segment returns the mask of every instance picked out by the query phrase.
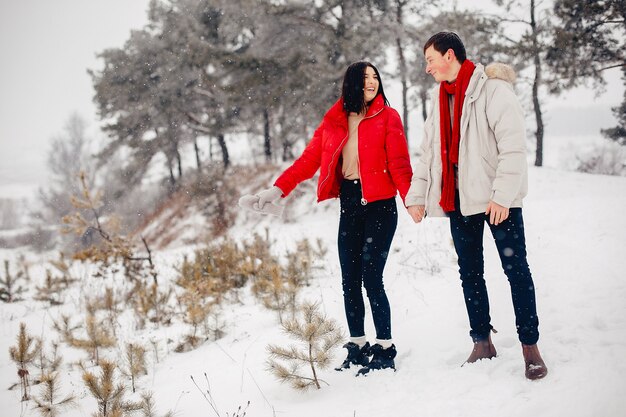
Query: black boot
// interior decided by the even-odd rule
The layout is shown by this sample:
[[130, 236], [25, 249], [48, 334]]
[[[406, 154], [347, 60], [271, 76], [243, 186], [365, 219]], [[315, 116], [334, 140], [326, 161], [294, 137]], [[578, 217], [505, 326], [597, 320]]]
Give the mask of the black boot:
[[397, 354], [395, 344], [392, 344], [392, 346], [386, 349], [379, 344], [374, 344], [369, 350], [369, 354], [373, 356], [369, 364], [358, 371], [357, 375], [365, 375], [371, 370], [385, 369], [390, 368], [395, 370], [395, 364], [394, 359]]
[[335, 370], [339, 371], [350, 368], [351, 364], [363, 366], [367, 366], [369, 364], [369, 360], [368, 353], [370, 349], [370, 345], [367, 341], [363, 347], [359, 347], [359, 345], [352, 342], [347, 343], [342, 346], [347, 349], [348, 353], [347, 357], [339, 367], [335, 368]]

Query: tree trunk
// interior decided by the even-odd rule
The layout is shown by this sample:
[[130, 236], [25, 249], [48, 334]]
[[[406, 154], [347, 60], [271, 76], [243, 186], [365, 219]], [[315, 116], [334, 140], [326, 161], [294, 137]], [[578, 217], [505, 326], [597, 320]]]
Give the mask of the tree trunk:
[[264, 154], [267, 162], [271, 162], [272, 158], [271, 139], [270, 131], [269, 112], [267, 108], [263, 109], [264, 127]]
[[194, 136], [194, 150], [196, 159], [197, 167], [198, 172], [201, 172], [201, 165], [200, 154], [196, 136]]
[[530, 4], [532, 41], [533, 49], [533, 59], [535, 70], [535, 74], [532, 89], [532, 97], [533, 105], [536, 121], [536, 145], [535, 166], [541, 167], [543, 164], [543, 144], [544, 126], [542, 118], [542, 113], [539, 98], [539, 87], [541, 83], [541, 65], [540, 52], [538, 44], [538, 32], [535, 17], [535, 0], [531, 0]]
[[293, 144], [292, 142], [287, 140], [283, 140], [283, 153], [282, 160], [284, 161], [288, 161], [294, 159], [293, 154]]
[[182, 162], [180, 152], [178, 147], [178, 143], [176, 143], [175, 146], [175, 154], [177, 162], [178, 172], [179, 176], [179, 180], [182, 179]]
[[[403, 122], [405, 137], [408, 148], [409, 142], [409, 128], [408, 121], [409, 113], [407, 97], [408, 91], [407, 69], [401, 37], [398, 35], [396, 38], [396, 43], [399, 62], [399, 66], [402, 89]], [[396, 16], [399, 31], [403, 28], [403, 8], [405, 4], [403, 1], [399, 0], [397, 2]]]
[[422, 116], [424, 121], [426, 121], [428, 114], [427, 109], [428, 91], [426, 88], [422, 88], [419, 93], [422, 111]]
[[170, 190], [171, 191], [174, 189], [176, 182], [173, 172], [172, 162], [171, 159], [168, 159], [169, 180]]
[[222, 154], [222, 159], [225, 171], [229, 166], [230, 164], [229, 155], [226, 143], [224, 134], [221, 133], [217, 135], [217, 137], [218, 143], [220, 147]]

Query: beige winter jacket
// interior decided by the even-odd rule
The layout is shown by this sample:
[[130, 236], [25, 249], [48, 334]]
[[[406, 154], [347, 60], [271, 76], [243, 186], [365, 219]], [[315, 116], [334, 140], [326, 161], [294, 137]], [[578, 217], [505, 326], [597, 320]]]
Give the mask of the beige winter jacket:
[[[527, 173], [526, 140], [523, 111], [512, 85], [515, 79], [515, 71], [509, 66], [498, 62], [485, 67], [477, 64], [467, 89], [461, 117], [461, 134], [459, 148], [458, 183], [461, 213], [466, 216], [485, 212], [489, 200], [508, 208], [522, 206], [522, 199], [527, 193]], [[422, 152], [414, 171], [411, 186], [405, 200], [406, 206], [425, 205], [427, 216], [445, 216], [439, 204], [442, 186], [442, 171], [439, 116], [439, 85], [432, 93], [432, 109], [425, 123], [423, 141], [421, 147]]]

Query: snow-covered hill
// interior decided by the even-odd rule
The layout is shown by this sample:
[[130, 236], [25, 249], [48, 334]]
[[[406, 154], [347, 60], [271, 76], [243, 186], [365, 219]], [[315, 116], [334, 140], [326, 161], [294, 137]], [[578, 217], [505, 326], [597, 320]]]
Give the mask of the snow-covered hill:
[[[242, 304], [228, 305], [222, 316], [228, 323], [227, 336], [186, 353], [173, 353], [171, 348], [163, 344], [158, 362], [152, 361], [148, 375], [139, 380], [140, 388], [152, 390], [159, 410], [173, 409], [178, 416], [212, 416], [217, 415], [191, 381], [191, 375], [204, 390], [207, 386], [205, 372], [220, 416], [233, 415], [237, 407], [251, 401], [245, 416], [337, 416], [432, 417], [502, 416], [609, 417], [626, 415], [626, 280], [626, 218], [621, 212], [626, 206], [626, 178], [590, 175], [530, 168], [530, 192], [524, 207], [529, 263], [536, 283], [541, 336], [539, 344], [550, 373], [544, 380], [531, 382], [524, 378], [521, 348], [516, 336], [509, 288], [489, 233], [485, 234], [486, 278], [490, 293], [493, 325], [499, 332], [492, 336], [499, 355], [495, 359], [461, 367], [472, 347], [447, 220], [431, 218], [416, 226], [405, 212], [401, 212], [384, 279], [392, 309], [393, 338], [398, 349], [397, 371], [374, 372], [370, 376], [355, 378], [353, 372], [322, 371], [320, 377], [329, 384], [303, 394], [278, 382], [266, 369], [268, 343], [287, 344], [290, 340], [281, 330], [275, 314], [255, 303], [246, 289], [241, 294]], [[234, 239], [249, 239], [254, 231], [262, 233], [268, 229], [277, 253], [293, 248], [295, 241], [304, 237], [322, 239], [329, 251], [311, 286], [303, 290], [302, 299], [320, 302], [325, 314], [345, 324], [336, 243], [338, 201], [333, 201], [314, 206], [313, 184], [302, 184], [297, 195], [289, 201], [286, 220], [242, 212], [230, 234]], [[3, 416], [36, 415], [31, 404], [20, 403], [19, 390], [6, 390], [18, 378], [7, 353], [23, 320], [36, 336], [50, 325], [51, 310], [37, 303], [0, 304], [0, 400]], [[86, 390], [76, 371], [62, 371], [63, 391], [83, 396], [78, 409], [67, 411], [66, 416], [87, 416], [95, 412], [95, 402], [85, 396]], [[180, 253], [190, 252], [192, 247], [180, 247], [155, 254], [161, 266], [180, 261]], [[157, 332], [126, 329], [124, 333], [148, 342], [156, 337]], [[158, 336], [165, 338], [182, 333], [180, 328], [160, 329]], [[365, 325], [370, 338], [374, 335], [369, 308]], [[334, 362], [341, 362], [344, 350], [336, 349]], [[32, 275], [43, 272], [33, 267]]]

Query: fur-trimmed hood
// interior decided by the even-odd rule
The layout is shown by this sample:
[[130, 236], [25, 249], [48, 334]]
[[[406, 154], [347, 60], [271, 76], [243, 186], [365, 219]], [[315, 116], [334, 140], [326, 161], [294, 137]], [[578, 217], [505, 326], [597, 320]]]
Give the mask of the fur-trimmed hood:
[[[501, 80], [509, 83], [513, 86], [516, 80], [516, 72], [510, 65], [498, 62], [494, 62], [486, 66], [486, 67], [479, 63], [477, 64], [465, 94], [470, 97], [470, 101], [473, 101], [473, 98], [478, 96], [472, 93], [478, 93], [484, 86], [487, 80]], [[436, 84], [431, 91], [431, 96], [433, 102], [437, 102], [440, 88], [440, 84]]]
[[508, 82], [514, 85], [516, 78], [516, 73], [514, 69], [509, 65], [499, 62], [495, 62], [490, 64], [485, 67], [485, 73], [489, 78], [494, 79], [500, 79]]

